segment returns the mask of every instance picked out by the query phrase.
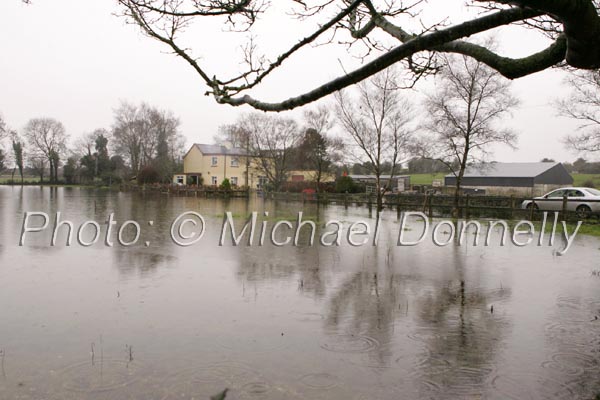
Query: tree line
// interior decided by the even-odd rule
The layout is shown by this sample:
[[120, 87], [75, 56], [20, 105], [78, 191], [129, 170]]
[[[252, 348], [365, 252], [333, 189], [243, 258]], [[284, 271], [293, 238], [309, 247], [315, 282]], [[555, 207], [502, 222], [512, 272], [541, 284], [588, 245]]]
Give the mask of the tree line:
[[[304, 115], [304, 130], [298, 129], [298, 124], [292, 119], [256, 112], [243, 115], [235, 124], [222, 126], [220, 137], [247, 148], [250, 154], [257, 158], [264, 173], [278, 190], [286, 179], [286, 173], [300, 165], [316, 171], [318, 176], [331, 171], [336, 159], [354, 163], [352, 170], [360, 170], [367, 175], [373, 176], [378, 207], [381, 208], [384, 194], [394, 189], [393, 185], [404, 164], [417, 160], [456, 174], [456, 204], [467, 165], [487, 158], [490, 146], [496, 144], [515, 146], [516, 133], [503, 127], [502, 120], [519, 103], [509, 90], [509, 83], [496, 72], [482, 63], [464, 56], [444, 57], [445, 64], [436, 77], [436, 89], [425, 96], [426, 100], [418, 109], [405, 82], [395, 68], [389, 68], [359, 83], [354, 88], [337, 91], [331, 104], [306, 111]], [[329, 132], [335, 125], [344, 135], [336, 140]]]
[[335, 164], [342, 161], [343, 143], [330, 133], [333, 126], [333, 116], [330, 110], [324, 106], [304, 111], [302, 122], [298, 122], [292, 117], [276, 116], [253, 112], [241, 115], [234, 123], [220, 126], [218, 133], [213, 139], [217, 144], [227, 141], [236, 147], [244, 149], [249, 156], [247, 162], [252, 162], [268, 180], [273, 191], [281, 190], [284, 184], [288, 179], [290, 171], [297, 170], [308, 170], [313, 171], [317, 191], [321, 186], [324, 175], [331, 172]]
[[[266, 112], [279, 112], [307, 105], [332, 95], [336, 96], [346, 132], [353, 137], [377, 175], [377, 188], [379, 193], [381, 166], [376, 158], [390, 149], [381, 135], [385, 117], [375, 118], [382, 103], [394, 104], [385, 93], [378, 103], [364, 104], [357, 109], [342, 96], [343, 92], [356, 87], [360, 92], [392, 67], [401, 68], [411, 87], [424, 77], [445, 73], [445, 83], [439, 92], [428, 99], [430, 141], [424, 141], [420, 147], [426, 158], [436, 157], [456, 174], [457, 196], [470, 153], [483, 153], [490, 143], [499, 142], [514, 147], [516, 133], [495, 126], [494, 122], [512, 109], [517, 101], [504, 90], [509, 85], [498, 77], [516, 79], [555, 67], [575, 70], [573, 102], [563, 103], [561, 108], [566, 115], [592, 125], [599, 120], [585, 112], [590, 102], [578, 102], [577, 95], [587, 100], [596, 93], [578, 91], [578, 87], [596, 86], [600, 57], [599, 44], [596, 33], [600, 27], [599, 2], [594, 0], [537, 1], [529, 0], [468, 2], [480, 12], [465, 13], [466, 18], [425, 21], [435, 14], [435, 5], [421, 1], [335, 0], [314, 4], [301, 1], [292, 2], [288, 7], [272, 9], [269, 2], [249, 0], [219, 1], [141, 0], [119, 0], [121, 15], [140, 28], [143, 33], [167, 46], [193, 69], [218, 103], [233, 106], [246, 105]], [[242, 69], [231, 76], [223, 75], [232, 59], [196, 55], [192, 49], [180, 43], [185, 30], [203, 28], [205, 19], [223, 17], [224, 31], [239, 30], [252, 34], [269, 15], [278, 14], [280, 20], [298, 17], [311, 33], [293, 40], [289, 47], [274, 55], [259, 54], [260, 44], [252, 40], [243, 47]], [[354, 70], [347, 70], [319, 85], [303, 89], [300, 95], [281, 90], [284, 100], [267, 102], [255, 96], [254, 91], [264, 84], [268, 76], [294, 62], [294, 55], [301, 51], [307, 52], [315, 44], [331, 46], [342, 43], [349, 51], [359, 47], [363, 54], [356, 54], [363, 62]], [[494, 42], [479, 42], [474, 38], [507, 26], [516, 26], [536, 32], [547, 41], [545, 49], [515, 59], [501, 54]], [[576, 135], [569, 139], [571, 147], [585, 150], [594, 149], [596, 134]], [[370, 128], [380, 133], [379, 139], [372, 141], [357, 137], [354, 132], [366, 132], [360, 119], [369, 118]], [[208, 71], [209, 59], [226, 65], [214, 71]], [[461, 57], [463, 66], [454, 69], [447, 60]], [[519, 47], [518, 41], [503, 45], [507, 49]], [[391, 158], [399, 157], [392, 142]], [[395, 162], [386, 154], [393, 174]], [[338, 59], [322, 60], [324, 64], [338, 63]], [[206, 31], [200, 34], [213, 37], [217, 32]], [[394, 134], [393, 140], [403, 138]]]
[[[395, 68], [389, 68], [350, 88], [338, 91], [330, 102], [304, 111], [301, 123], [290, 117], [254, 112], [243, 114], [232, 124], [222, 125], [214, 138], [216, 142], [229, 141], [235, 146], [243, 148], [255, 159], [274, 190], [281, 190], [291, 171], [297, 169], [314, 171], [317, 191], [324, 175], [332, 172], [338, 175], [357, 173], [374, 176], [379, 206], [384, 193], [392, 189], [393, 179], [407, 163], [410, 172], [449, 172], [456, 176], [456, 203], [461, 189], [462, 178], [468, 165], [490, 160], [490, 146], [500, 144], [515, 147], [518, 134], [504, 127], [506, 119], [519, 103], [510, 91], [510, 83], [497, 72], [483, 63], [464, 55], [443, 56], [444, 64], [435, 76], [435, 89], [424, 93], [426, 99], [419, 105], [413, 99], [414, 90]], [[181, 171], [181, 158], [185, 148], [184, 140], [179, 130], [179, 120], [170, 112], [142, 103], [138, 105], [124, 102], [115, 109], [111, 129], [102, 128], [84, 135], [70, 144], [63, 124], [51, 118], [34, 118], [18, 133], [0, 122], [0, 132], [10, 140], [11, 151], [0, 152], [0, 162], [6, 163], [7, 156], [12, 156], [14, 175], [18, 171], [22, 178], [25, 167], [38, 174], [43, 182], [47, 170], [50, 183], [59, 181], [58, 168], [62, 163], [64, 179], [67, 183], [99, 181], [108, 183], [136, 177], [140, 180], [170, 182], [173, 173]], [[569, 79], [573, 92], [567, 100], [555, 102], [559, 114], [582, 121], [581, 132], [566, 137], [565, 144], [573, 150], [591, 152], [599, 151], [600, 135], [600, 80], [598, 72], [575, 72]], [[595, 171], [594, 166], [577, 160], [571, 169], [581, 172]], [[343, 135], [334, 135], [336, 128]]]
[[[444, 63], [435, 77], [435, 89], [424, 93], [425, 100], [419, 105], [412, 100], [413, 89], [408, 87], [395, 68], [389, 68], [359, 83], [352, 88], [336, 92], [333, 102], [304, 112], [303, 131], [294, 120], [263, 113], [250, 113], [243, 116], [234, 124], [222, 126], [217, 140], [226, 139], [245, 147], [261, 161], [264, 172], [274, 184], [275, 190], [280, 189], [289, 170], [306, 168], [318, 171], [318, 177], [327, 172], [335, 172], [338, 176], [349, 173], [373, 176], [379, 205], [385, 192], [390, 191], [395, 177], [400, 173], [428, 173], [441, 172], [453, 174], [456, 178], [454, 202], [457, 210], [464, 174], [468, 166], [491, 161], [491, 146], [504, 145], [514, 149], [517, 144], [517, 132], [506, 128], [506, 120], [518, 106], [519, 100], [511, 94], [510, 82], [485, 64], [465, 55], [446, 55], [442, 57]], [[554, 102], [558, 113], [584, 121], [583, 131], [566, 137], [565, 144], [570, 150], [591, 152], [600, 151], [600, 80], [598, 72], [577, 72], [568, 81], [574, 92], [567, 100]], [[597, 163], [587, 163], [582, 158], [571, 164], [565, 164], [571, 171], [589, 172], [598, 170]], [[343, 137], [334, 136], [330, 133], [336, 125]], [[294, 154], [300, 155], [303, 165], [298, 164]], [[493, 47], [493, 41], [486, 41], [488, 47]], [[311, 140], [308, 132], [314, 132]]]
[[[26, 172], [38, 176], [40, 182], [91, 183], [112, 184], [136, 177], [140, 180], [146, 180], [169, 182], [175, 172], [181, 169], [185, 140], [179, 129], [179, 119], [171, 112], [143, 103], [137, 105], [123, 101], [114, 111], [112, 127], [108, 128], [99, 128], [90, 133], [84, 134], [72, 141], [63, 124], [54, 118], [45, 117], [33, 118], [19, 131], [10, 127], [0, 118], [0, 138], [10, 143], [10, 151], [0, 149], [0, 171], [7, 169], [8, 165], [12, 162], [11, 178], [15, 182], [15, 174], [19, 174], [22, 183]], [[62, 166], [63, 176], [59, 177], [59, 166]]]

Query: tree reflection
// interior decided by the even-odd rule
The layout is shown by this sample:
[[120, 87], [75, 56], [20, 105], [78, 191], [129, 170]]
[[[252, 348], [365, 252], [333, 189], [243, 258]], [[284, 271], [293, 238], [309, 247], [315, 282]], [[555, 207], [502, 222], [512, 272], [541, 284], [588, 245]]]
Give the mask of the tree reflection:
[[371, 364], [377, 359], [381, 367], [389, 366], [391, 361], [403, 356], [396, 343], [406, 341], [402, 327], [409, 327], [406, 335], [419, 350], [414, 356], [411, 371], [420, 380], [431, 383], [457, 396], [478, 393], [493, 369], [496, 357], [509, 326], [508, 320], [492, 312], [492, 305], [510, 298], [511, 290], [504, 288], [490, 289], [480, 285], [473, 269], [465, 266], [467, 255], [458, 248], [454, 248], [451, 260], [447, 260], [444, 266], [432, 264], [426, 257], [412, 260], [415, 264], [428, 270], [438, 270], [442, 278], [428, 278], [425, 270], [423, 274], [410, 274], [376, 249], [357, 271], [347, 277], [332, 296], [329, 303], [325, 329], [331, 334], [342, 332], [372, 337], [380, 343], [379, 347], [370, 352]]
[[[111, 206], [118, 210], [115, 214], [115, 220], [119, 223], [113, 227], [112, 239], [115, 244], [113, 248], [114, 263], [122, 275], [129, 276], [136, 274], [149, 275], [156, 273], [160, 268], [172, 266], [177, 261], [177, 257], [173, 255], [176, 246], [164, 236], [169, 232], [174, 213], [174, 205], [167, 197], [157, 194], [133, 193], [129, 196], [120, 196], [117, 192], [114, 206], [108, 197], [96, 197], [95, 203], [96, 215], [106, 218], [111, 211]], [[140, 224], [142, 234], [137, 244], [130, 248], [119, 245], [116, 241], [117, 230], [126, 220], [133, 220]], [[126, 231], [128, 239], [132, 234], [130, 231]], [[150, 243], [148, 247], [144, 247], [146, 242]]]

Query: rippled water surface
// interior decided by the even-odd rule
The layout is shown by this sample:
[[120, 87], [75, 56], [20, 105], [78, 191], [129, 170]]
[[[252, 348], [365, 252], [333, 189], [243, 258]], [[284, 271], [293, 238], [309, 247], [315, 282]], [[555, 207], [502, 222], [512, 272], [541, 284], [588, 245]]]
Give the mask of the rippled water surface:
[[[232, 211], [239, 228], [251, 211], [269, 212], [269, 226], [283, 219], [294, 220], [299, 210], [320, 225], [335, 218], [346, 225], [355, 220], [371, 221], [367, 208], [319, 207], [312, 204], [266, 202], [259, 198], [225, 200], [75, 189], [0, 187], [0, 399], [206, 399], [228, 387], [230, 399], [593, 399], [600, 389], [600, 240], [579, 236], [566, 255], [559, 257], [551, 246], [475, 246], [470, 245], [438, 247], [427, 240], [415, 247], [396, 247], [399, 223], [395, 212], [384, 212], [378, 246], [351, 247], [344, 239], [340, 247], [309, 246], [305, 230], [300, 238], [301, 246], [231, 246], [231, 239], [221, 248], [218, 244], [224, 211]], [[77, 226], [88, 219], [103, 223], [113, 211], [116, 221], [136, 220], [141, 226], [139, 245], [105, 247], [102, 240], [92, 247], [66, 246], [65, 230], [58, 237], [57, 246], [50, 247], [51, 230], [30, 234], [22, 248], [18, 244], [24, 211], [46, 211], [53, 219], [57, 210]], [[170, 225], [177, 215], [190, 209], [204, 215], [207, 231], [198, 245], [177, 247], [169, 238]]]

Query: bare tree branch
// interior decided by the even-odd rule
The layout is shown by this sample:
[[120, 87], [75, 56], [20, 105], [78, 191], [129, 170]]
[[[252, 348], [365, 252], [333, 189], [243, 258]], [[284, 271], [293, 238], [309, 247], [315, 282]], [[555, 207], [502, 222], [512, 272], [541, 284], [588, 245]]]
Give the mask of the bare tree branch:
[[[422, 152], [427, 158], [436, 159], [449, 166], [455, 166], [452, 170], [456, 180], [454, 203], [455, 210], [458, 210], [458, 201], [464, 174], [467, 166], [481, 157], [487, 156], [489, 145], [498, 143], [514, 147], [517, 135], [509, 129], [499, 127], [495, 124], [519, 103], [510, 93], [508, 82], [502, 79], [496, 71], [491, 69], [481, 62], [463, 55], [457, 56], [444, 56], [446, 66], [438, 76], [437, 90], [427, 98], [426, 105], [429, 111], [430, 121], [427, 127], [430, 135], [423, 141], [427, 143], [422, 146]], [[489, 42], [485, 47], [494, 47]]]
[[[234, 106], [247, 105], [263, 111], [284, 111], [305, 105], [359, 82], [393, 65], [400, 63], [413, 74], [413, 83], [421, 77], [438, 71], [437, 53], [456, 53], [476, 59], [511, 79], [526, 76], [566, 62], [570, 66], [581, 69], [594, 69], [600, 67], [600, 19], [594, 0], [472, 0], [472, 4], [480, 5], [484, 12], [481, 16], [458, 23], [425, 27], [419, 32], [411, 32], [396, 23], [404, 17], [415, 21], [427, 7], [422, 0], [416, 0], [408, 5], [391, 0], [325, 0], [311, 4], [307, 1], [291, 1], [302, 8], [294, 14], [301, 18], [318, 18], [322, 20], [311, 33], [271, 60], [256, 55], [256, 46], [252, 43], [244, 47], [244, 63], [248, 69], [232, 77], [225, 78], [209, 72], [189, 50], [179, 45], [177, 36], [198, 18], [226, 17], [226, 24], [235, 25], [235, 21], [244, 20], [246, 29], [251, 29], [268, 7], [268, 3], [255, 0], [118, 0], [123, 7], [125, 16], [138, 25], [151, 37], [164, 43], [191, 65], [209, 88], [207, 94], [214, 96], [217, 102]], [[351, 39], [338, 41], [350, 47], [355, 42], [362, 42], [366, 47], [366, 53], [379, 52], [378, 56], [368, 59], [362, 66], [303, 93], [278, 102], [265, 102], [247, 93], [261, 84], [275, 70], [279, 68], [302, 48], [316, 44], [317, 39], [329, 31], [332, 37], [325, 43], [331, 43], [339, 31], [346, 31]], [[490, 49], [465, 39], [470, 36], [512, 24], [526, 25], [553, 39], [546, 49], [522, 58], [513, 58], [499, 55]], [[394, 47], [379, 41], [374, 30], [384, 31], [399, 44]]]
[[568, 135], [565, 139], [565, 144], [570, 148], [579, 152], [595, 152], [600, 151], [600, 74], [596, 71], [578, 71], [573, 73], [567, 78], [567, 83], [571, 88], [571, 94], [565, 99], [557, 101], [555, 105], [560, 115], [576, 120], [580, 122], [579, 128], [581, 132], [576, 134]]
[[[411, 112], [411, 104], [401, 93], [397, 86], [397, 77], [394, 69], [388, 69], [357, 85], [357, 97], [352, 97], [345, 91], [336, 92], [337, 114], [339, 123], [348, 134], [358, 149], [357, 159], [367, 159], [369, 167], [376, 180], [376, 186], [378, 210], [381, 210], [383, 196], [386, 191], [390, 190], [394, 175], [398, 172], [402, 162], [407, 156], [410, 142], [413, 137], [414, 130], [411, 126], [412, 117]], [[390, 171], [383, 171], [385, 162], [390, 164]], [[382, 181], [382, 176], [385, 172], [389, 172], [390, 177]]]

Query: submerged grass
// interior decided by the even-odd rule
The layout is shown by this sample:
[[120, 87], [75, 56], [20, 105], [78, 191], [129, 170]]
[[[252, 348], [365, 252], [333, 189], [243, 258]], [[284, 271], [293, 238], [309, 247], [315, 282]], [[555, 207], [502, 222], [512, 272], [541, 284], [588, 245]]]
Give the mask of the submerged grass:
[[[600, 222], [596, 221], [583, 221], [577, 233], [579, 235], [584, 235], [600, 237]], [[483, 226], [492, 221], [496, 221], [496, 219], [483, 219], [471, 218], [466, 221], [478, 221]], [[577, 223], [567, 222], [566, 226], [568, 234], [571, 235], [577, 226]], [[521, 220], [504, 220], [507, 224], [508, 227], [511, 231]], [[553, 228], [553, 220], [548, 220], [544, 228], [544, 232], [551, 233]], [[560, 234], [564, 232], [562, 221], [558, 220], [556, 227], [556, 234]], [[542, 221], [531, 221], [536, 231], [539, 231], [542, 227]], [[454, 223], [455, 227], [459, 228], [459, 224], [466, 219], [447, 219]], [[411, 227], [405, 227], [405, 231], [410, 231]], [[486, 232], [483, 228], [481, 232]], [[524, 229], [526, 228], [522, 227], [520, 228]]]
[[[577, 233], [579, 235], [586, 235], [591, 236], [600, 237], [600, 224], [596, 223], [587, 223], [584, 221], [580, 227]], [[567, 222], [566, 224], [567, 232], [571, 235], [574, 231], [577, 226], [576, 223]], [[558, 221], [556, 228], [556, 234], [560, 234], [564, 232], [562, 221]], [[544, 230], [547, 233], [551, 233], [553, 228], [552, 226], [552, 222], [547, 223]], [[541, 222], [536, 221], [533, 223], [536, 230], [541, 230]], [[510, 222], [514, 222], [508, 226], [514, 227], [516, 224], [516, 222], [512, 221]]]
[[[583, 221], [578, 231], [577, 235], [587, 235], [591, 236], [600, 237], [600, 223], [587, 221]], [[566, 223], [567, 233], [572, 234], [577, 226], [577, 223], [568, 222]], [[556, 226], [556, 234], [563, 233], [564, 230], [562, 221], [559, 220]], [[547, 221], [544, 231], [547, 233], [551, 232], [553, 228], [553, 221]], [[542, 223], [539, 221], [534, 221], [534, 226], [536, 230], [542, 229], [541, 228]], [[509, 224], [513, 226], [517, 223], [512, 220], [513, 224]]]
[[[584, 222], [579, 229], [578, 234], [581, 235], [586, 235], [600, 237], [600, 224], [587, 224]], [[567, 227], [568, 231], [572, 233], [576, 227], [576, 224], [571, 223], [567, 223]], [[556, 233], [563, 233], [563, 228], [562, 224], [557, 227]], [[552, 227], [546, 227], [546, 231], [550, 231]]]

